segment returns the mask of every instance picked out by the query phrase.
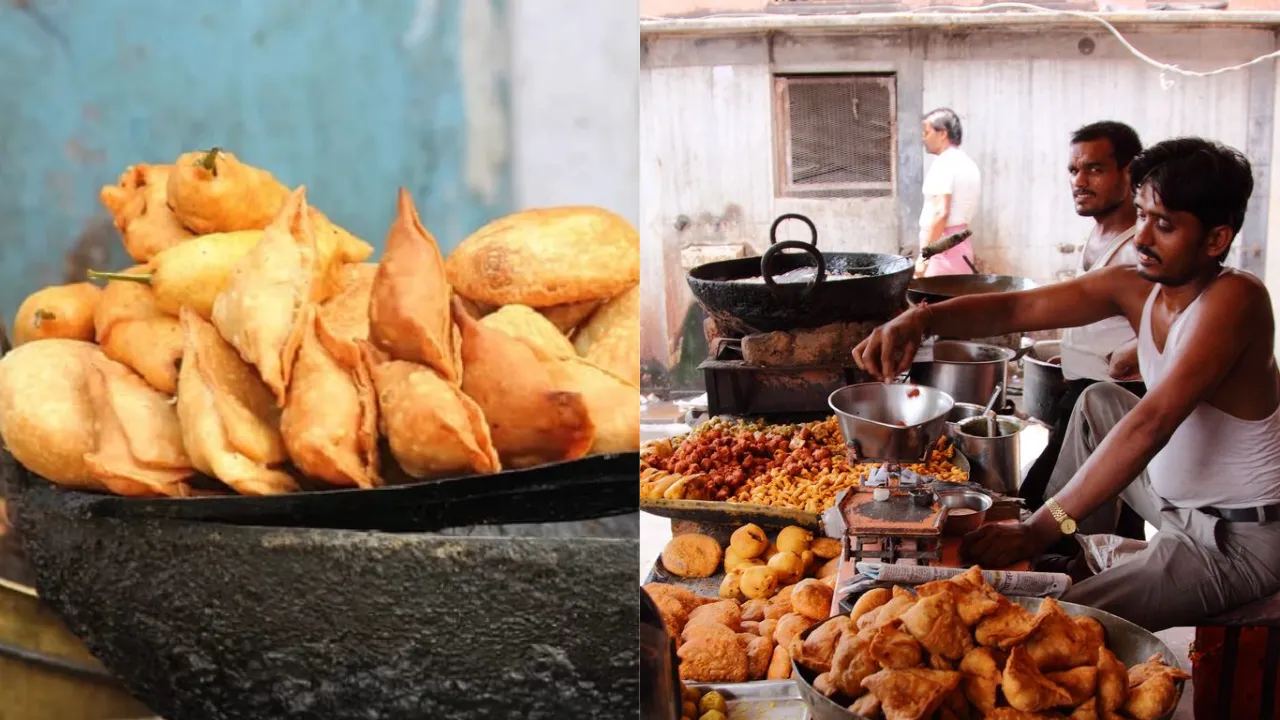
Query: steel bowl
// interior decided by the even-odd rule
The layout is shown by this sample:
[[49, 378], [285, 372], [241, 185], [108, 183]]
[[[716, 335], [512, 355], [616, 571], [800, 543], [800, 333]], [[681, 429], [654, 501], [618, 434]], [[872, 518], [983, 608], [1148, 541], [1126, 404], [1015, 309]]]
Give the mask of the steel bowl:
[[[985, 521], [986, 514], [993, 504], [992, 498], [987, 494], [973, 490], [964, 489], [937, 492], [937, 501], [940, 506], [949, 509], [943, 528], [943, 535], [963, 535], [979, 528]], [[956, 515], [952, 513], [957, 510], [972, 510], [972, 513]]]
[[925, 459], [943, 432], [947, 417], [955, 404], [950, 395], [934, 388], [911, 384], [877, 383], [864, 383], [840, 388], [829, 396], [829, 405], [837, 417], [846, 446], [861, 460], [889, 462], [918, 462]]
[[912, 365], [910, 371], [910, 380], [947, 392], [958, 402], [986, 404], [998, 385], [1002, 387], [995, 407], [1004, 407], [1008, 381], [1008, 364], [1018, 358], [1018, 353], [1009, 348], [972, 342], [941, 340], [933, 344], [931, 357], [922, 353]]
[[946, 429], [949, 437], [957, 428], [959, 424], [968, 419], [983, 415], [985, 409], [984, 406], [972, 403], [956, 402], [947, 416]]
[[[1165, 663], [1189, 673], [1190, 671], [1168, 646], [1153, 633], [1133, 623], [1101, 610], [1073, 603], [1058, 601], [1068, 615], [1093, 617], [1103, 626], [1106, 636], [1106, 646], [1128, 667], [1146, 662], [1152, 655], [1159, 655]], [[856, 714], [816, 690], [812, 684], [817, 675], [792, 659], [793, 678], [812, 720], [870, 720], [864, 716]], [[1039, 608], [1042, 598], [1009, 597], [1010, 600], [1035, 613]], [[799, 637], [805, 640], [814, 630], [834, 618], [830, 618], [813, 625], [801, 633]], [[1179, 680], [1175, 682], [1180, 699], [1186, 681]], [[1176, 710], [1175, 710], [1157, 720], [1170, 720]], [[865, 589], [889, 586], [880, 583]], [[856, 598], [849, 598], [850, 603], [856, 602]]]

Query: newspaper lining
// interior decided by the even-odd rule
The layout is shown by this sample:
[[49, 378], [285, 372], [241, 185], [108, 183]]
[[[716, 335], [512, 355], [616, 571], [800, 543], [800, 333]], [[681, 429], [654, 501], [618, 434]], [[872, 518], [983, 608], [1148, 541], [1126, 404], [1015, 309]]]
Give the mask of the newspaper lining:
[[[1004, 595], [1034, 597], [1061, 597], [1072, 585], [1069, 575], [1057, 573], [996, 571], [983, 570], [983, 577], [994, 590]], [[907, 585], [917, 585], [950, 578], [965, 572], [966, 568], [950, 568], [926, 566], [871, 563], [856, 563], [858, 573], [885, 583]]]

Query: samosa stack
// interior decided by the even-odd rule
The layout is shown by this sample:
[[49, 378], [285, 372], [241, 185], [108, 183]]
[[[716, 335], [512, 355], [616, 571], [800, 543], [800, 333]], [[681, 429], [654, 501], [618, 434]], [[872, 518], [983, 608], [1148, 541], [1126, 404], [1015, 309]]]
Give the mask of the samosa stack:
[[91, 272], [105, 287], [84, 283], [43, 288], [23, 302], [14, 325], [15, 349], [0, 360], [0, 439], [19, 462], [37, 475], [69, 488], [139, 497], [187, 496], [210, 493], [274, 494], [329, 487], [375, 488], [396, 477], [427, 479], [500, 472], [603, 453], [638, 451], [638, 235], [620, 217], [598, 208], [555, 208], [520, 212], [491, 223], [463, 241], [447, 259], [424, 225], [408, 192], [401, 189], [382, 258], [372, 263], [373, 248], [309, 205], [304, 186], [292, 190], [269, 173], [216, 148], [182, 155], [172, 165], [133, 165], [99, 195], [136, 265], [117, 272]]

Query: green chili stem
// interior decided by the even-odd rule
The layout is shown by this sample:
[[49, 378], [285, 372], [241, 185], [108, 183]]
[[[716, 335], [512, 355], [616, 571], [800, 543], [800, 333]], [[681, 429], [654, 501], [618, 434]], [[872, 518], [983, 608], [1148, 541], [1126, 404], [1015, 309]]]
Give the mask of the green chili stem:
[[48, 320], [56, 320], [56, 315], [52, 312], [42, 308], [36, 310], [34, 314], [33, 325], [34, 329], [40, 329], [42, 322]]
[[222, 151], [219, 147], [212, 147], [202, 159], [198, 161], [198, 165], [211, 172], [216, 178], [217, 174], [216, 156]]
[[142, 284], [150, 284], [153, 278], [153, 274], [132, 274], [112, 272], [103, 272], [92, 270], [88, 270], [88, 278], [91, 280], [106, 280], [110, 281], [115, 280], [141, 283]]

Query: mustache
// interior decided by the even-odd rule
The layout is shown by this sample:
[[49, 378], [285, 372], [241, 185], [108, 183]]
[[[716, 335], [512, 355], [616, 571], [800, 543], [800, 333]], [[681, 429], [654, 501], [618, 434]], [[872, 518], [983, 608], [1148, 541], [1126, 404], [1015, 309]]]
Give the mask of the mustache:
[[1153, 251], [1147, 248], [1141, 246], [1135, 245], [1134, 248], [1137, 253], [1143, 256], [1158, 262], [1162, 259]]
[[1084, 198], [1095, 197], [1095, 193], [1088, 191], [1077, 191], [1073, 193], [1073, 198], [1078, 199]]

